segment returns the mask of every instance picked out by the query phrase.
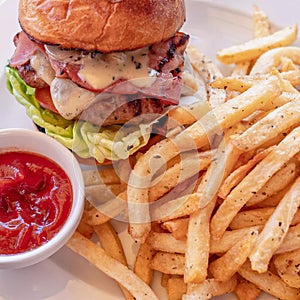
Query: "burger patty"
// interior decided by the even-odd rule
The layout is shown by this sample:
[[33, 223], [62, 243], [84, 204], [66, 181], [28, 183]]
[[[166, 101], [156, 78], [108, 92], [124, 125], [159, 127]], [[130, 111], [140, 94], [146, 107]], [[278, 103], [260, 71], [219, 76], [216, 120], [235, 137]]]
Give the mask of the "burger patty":
[[30, 63], [29, 62], [24, 65], [18, 66], [17, 69], [20, 76], [25, 82], [28, 85], [34, 88], [46, 88], [48, 85], [43, 79], [38, 76], [36, 72], [32, 67]]
[[125, 124], [136, 124], [142, 121], [151, 121], [157, 118], [157, 114], [161, 114], [164, 107], [160, 100], [154, 98], [150, 98], [134, 99], [133, 97], [126, 95], [115, 95], [102, 100], [96, 101], [81, 113], [79, 117], [80, 120], [85, 120], [97, 125], [102, 126]]

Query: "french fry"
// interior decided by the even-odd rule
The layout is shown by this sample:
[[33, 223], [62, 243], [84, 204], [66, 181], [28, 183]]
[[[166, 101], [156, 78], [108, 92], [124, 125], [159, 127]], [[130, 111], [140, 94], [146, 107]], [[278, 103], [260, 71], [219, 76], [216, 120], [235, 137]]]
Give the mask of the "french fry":
[[263, 159], [271, 152], [273, 148], [271, 147], [270, 147], [258, 153], [244, 165], [241, 166], [232, 172], [224, 181], [218, 192], [218, 196], [224, 199], [225, 199], [233, 188], [241, 182], [243, 178], [247, 175], [254, 166]]
[[146, 284], [150, 285], [152, 281], [153, 277], [153, 270], [150, 266], [150, 263], [155, 253], [155, 251], [152, 247], [151, 248], [147, 242], [140, 244], [138, 252], [136, 256], [135, 262], [134, 265], [134, 271], [136, 275], [143, 280]]
[[212, 278], [213, 279], [207, 279], [203, 282], [199, 284], [188, 284], [187, 293], [181, 298], [184, 300], [189, 300], [200, 299], [204, 300], [206, 299], [210, 299], [214, 297], [230, 293], [230, 292], [234, 291], [235, 288], [237, 283], [237, 276], [232, 276], [229, 281], [224, 281], [222, 282]]
[[[195, 154], [190, 155], [192, 156], [183, 157], [181, 162], [177, 163], [172, 167], [166, 170], [163, 174], [159, 176], [158, 180], [155, 179], [153, 183], [149, 190], [149, 202], [155, 201], [168, 192], [177, 185], [203, 170], [207, 168], [211, 162], [213, 156], [208, 156], [201, 158]], [[155, 184], [156, 181], [158, 182]]]
[[227, 137], [227, 133], [225, 133], [225, 136], [219, 144], [215, 155], [214, 156], [212, 161], [202, 179], [198, 187], [197, 192], [201, 195], [199, 203], [199, 208], [205, 207], [217, 196], [219, 188], [228, 174], [233, 170], [234, 166], [238, 159], [241, 151], [234, 146], [231, 142], [226, 141]]
[[261, 274], [251, 269], [250, 261], [247, 261], [241, 268], [240, 266], [238, 273], [244, 278], [249, 281], [253, 283], [260, 289], [264, 291], [269, 294], [270, 294], [279, 299], [294, 300], [299, 299], [300, 295], [300, 290], [290, 287], [278, 276], [269, 271]]
[[186, 251], [186, 241], [181, 240], [177, 240], [172, 234], [168, 233], [159, 233], [151, 231], [148, 236], [147, 238], [147, 242], [150, 247], [155, 250], [158, 251], [173, 253], [180, 253], [184, 254]]
[[184, 281], [191, 283], [198, 283], [202, 282], [206, 279], [207, 275], [208, 264], [209, 256], [210, 232], [210, 225], [209, 223], [211, 215], [216, 203], [217, 198], [216, 195], [209, 204], [205, 207], [199, 209], [190, 215], [187, 237], [187, 243], [185, 257], [185, 264]]
[[[94, 227], [95, 232], [100, 242], [102, 247], [108, 255], [120, 262], [124, 265], [128, 267], [127, 262], [121, 241], [114, 228], [109, 222], [102, 224]], [[129, 291], [120, 284], [120, 287], [125, 298], [125, 299], [130, 300], [134, 300], [133, 296], [129, 293]]]
[[[284, 131], [300, 122], [300, 93], [299, 95], [299, 99], [292, 102], [287, 103], [271, 112], [266, 116], [249, 128], [241, 135], [234, 138], [232, 142], [238, 148], [244, 151], [248, 151], [256, 148], [260, 146], [267, 141], [277, 136]], [[282, 120], [279, 123], [278, 120]]]
[[261, 273], [267, 271], [269, 263], [272, 257], [276, 250], [280, 247], [297, 210], [297, 209], [300, 204], [300, 178], [298, 178], [292, 186], [288, 193], [284, 196], [267, 222], [263, 230], [260, 234], [252, 252], [249, 257], [251, 263], [252, 269], [257, 271]]
[[260, 190], [254, 195], [252, 197], [246, 204], [246, 206], [252, 206], [266, 199], [267, 198], [272, 196], [282, 190], [291, 183], [295, 180], [298, 175], [296, 169], [296, 163], [292, 162], [284, 166], [276, 173], [271, 177], [269, 181], [265, 184], [261, 190]]
[[88, 186], [85, 187], [85, 196], [88, 201], [95, 206], [101, 205], [102, 204], [110, 200], [118, 195], [124, 191], [124, 189], [121, 184], [117, 183], [119, 184], [104, 185], [106, 184], [100, 184]]
[[85, 186], [91, 186], [101, 184], [107, 184], [105, 185], [114, 184], [118, 184], [120, 183], [120, 179], [114, 168], [108, 167], [107, 168], [97, 169], [91, 169], [83, 171], [83, 175]]
[[288, 232], [284, 239], [283, 243], [281, 244], [279, 248], [275, 253], [276, 254], [284, 253], [288, 252], [293, 251], [300, 248], [300, 223], [298, 224], [290, 227]]
[[247, 259], [249, 254], [250, 254], [258, 236], [258, 231], [250, 231], [247, 235], [238, 242], [224, 254], [224, 255], [210, 263], [209, 267], [209, 271], [213, 276], [216, 280], [223, 281], [227, 281], [238, 271], [239, 267], [243, 265]]
[[300, 266], [300, 249], [299, 249], [286, 253], [280, 254], [275, 256], [274, 260], [274, 264], [277, 270], [278, 274], [286, 284], [292, 287], [297, 288], [299, 289], [300, 287], [299, 264]]
[[186, 293], [187, 288], [185, 283], [182, 277], [178, 278], [171, 277], [167, 282], [166, 290], [167, 289], [168, 300], [181, 300], [183, 295]]
[[243, 279], [239, 279], [239, 281], [236, 287], [235, 286], [235, 291], [234, 291], [238, 299], [239, 300], [245, 300], [243, 299], [252, 300], [256, 300], [259, 296], [261, 294], [261, 290], [254, 284], [248, 281]]
[[176, 122], [177, 124], [186, 125], [190, 125], [204, 116], [207, 112], [211, 110], [211, 107], [207, 101], [199, 101], [197, 98], [197, 102], [194, 103], [190, 105], [184, 106], [177, 106], [171, 109], [168, 113], [169, 119]]
[[254, 38], [257, 38], [267, 36], [270, 34], [270, 26], [268, 17], [265, 13], [265, 12], [261, 10], [258, 6], [254, 5], [253, 10], [253, 26]]
[[77, 229], [78, 232], [87, 238], [91, 238], [94, 232], [94, 230], [92, 226], [88, 224], [87, 219], [87, 212], [88, 211], [84, 210], [82, 217], [78, 226]]
[[247, 227], [260, 225], [264, 225], [272, 214], [274, 213], [275, 209], [275, 207], [264, 207], [266, 208], [261, 208], [248, 210], [239, 212], [233, 219], [229, 226], [230, 228], [234, 230]]
[[186, 238], [188, 227], [189, 218], [179, 218], [172, 220], [162, 223], [162, 228], [166, 229], [167, 230], [178, 240], [182, 240], [186, 239]]
[[193, 194], [186, 195], [159, 205], [152, 207], [151, 212], [151, 219], [158, 222], [165, 222], [170, 220], [188, 216], [199, 208], [199, 200], [201, 195], [197, 193], [191, 193]]
[[[267, 15], [261, 10], [256, 6], [254, 6], [253, 13], [253, 34], [254, 38], [260, 38], [266, 36], [270, 34], [270, 27]], [[248, 72], [252, 63], [251, 59], [246, 61], [242, 62], [241, 62], [236, 65], [232, 73], [232, 76], [235, 76], [246, 75]]]
[[213, 254], [219, 254], [227, 252], [230, 249], [246, 236], [250, 234], [251, 232], [256, 231], [261, 231], [262, 227], [260, 226], [251, 226], [253, 227], [248, 227], [235, 230], [229, 230], [225, 232], [221, 238], [216, 240], [212, 237], [211, 236], [210, 247], [210, 253]]
[[98, 206], [91, 209], [87, 214], [87, 223], [92, 226], [99, 225], [105, 223], [110, 220], [118, 216], [123, 212], [125, 211], [127, 207], [126, 201], [126, 194], [127, 193], [123, 192], [122, 193], [108, 201]]
[[158, 297], [154, 294], [153, 290], [132, 271], [118, 261], [114, 259], [110, 256], [100, 247], [94, 243], [90, 240], [81, 235], [77, 232], [75, 232], [67, 244], [70, 249], [84, 257], [86, 259], [107, 275], [114, 279], [127, 289], [136, 299], [145, 299], [158, 300]]
[[278, 67], [281, 62], [281, 58], [283, 57], [287, 57], [291, 59], [295, 64], [299, 65], [300, 59], [300, 47], [290, 46], [288, 47], [281, 47], [270, 50], [265, 53], [258, 58], [252, 69], [250, 73], [250, 75], [262, 74], [266, 74], [271, 72], [273, 68], [274, 68]]
[[159, 271], [163, 273], [174, 275], [183, 275], [184, 273], [185, 258], [183, 254], [173, 253], [161, 252], [157, 252], [152, 259], [150, 263], [151, 268], [152, 268]]
[[291, 45], [295, 40], [297, 36], [297, 25], [292, 25], [294, 26], [289, 26], [270, 35], [263, 37], [254, 39], [239, 45], [232, 46], [221, 50], [217, 52], [217, 57], [219, 61], [225, 64], [230, 64], [258, 58], [260, 56], [267, 51], [273, 48], [281, 47]]
[[220, 238], [234, 217], [247, 202], [252, 197], [253, 193], [261, 189], [268, 180], [273, 175], [290, 159], [298, 152], [300, 151], [300, 128], [296, 128], [281, 141], [267, 156], [244, 178], [240, 184], [235, 187], [220, 206], [213, 217], [211, 223], [211, 232], [216, 238]]
[[121, 241], [114, 228], [111, 224], [112, 223], [108, 222], [100, 225], [94, 226], [94, 230], [100, 242], [102, 247], [110, 256], [119, 261], [125, 265], [127, 265], [127, 261], [125, 255]]
[[284, 56], [285, 57], [281, 57], [280, 70], [282, 72], [294, 71], [298, 71], [299, 70], [297, 66], [294, 63], [292, 59]]

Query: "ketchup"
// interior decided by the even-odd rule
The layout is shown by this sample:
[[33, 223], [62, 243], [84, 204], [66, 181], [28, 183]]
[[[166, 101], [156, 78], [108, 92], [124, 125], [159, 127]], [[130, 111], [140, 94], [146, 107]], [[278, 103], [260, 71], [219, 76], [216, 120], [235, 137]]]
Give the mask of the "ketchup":
[[72, 203], [72, 188], [70, 180], [62, 168], [57, 164], [48, 158], [33, 153], [20, 151], [13, 151], [0, 153], [0, 254], [15, 254], [31, 250], [40, 246], [48, 241], [58, 232], [65, 222], [70, 212]]

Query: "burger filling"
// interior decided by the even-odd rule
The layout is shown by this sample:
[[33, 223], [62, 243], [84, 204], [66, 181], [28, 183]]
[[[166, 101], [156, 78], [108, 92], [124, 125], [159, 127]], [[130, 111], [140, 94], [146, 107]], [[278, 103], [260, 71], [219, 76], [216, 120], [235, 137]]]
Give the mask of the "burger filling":
[[[184, 52], [189, 39], [189, 35], [178, 33], [168, 40], [138, 50], [112, 53], [89, 52], [82, 50], [66, 50], [56, 46], [44, 45], [30, 40], [24, 32], [20, 32], [14, 39], [16, 49], [7, 69], [8, 86], [22, 104], [26, 106], [27, 112], [37, 125], [44, 128], [47, 134], [51, 135], [62, 142], [68, 147], [84, 157], [92, 156], [101, 162], [106, 159], [115, 159], [126, 158], [148, 142], [152, 127], [162, 115], [167, 106], [178, 104], [182, 88], [182, 75], [184, 64]], [[130, 149], [118, 154], [113, 148], [112, 141], [118, 145], [117, 149]], [[101, 145], [94, 140], [101, 141]]]

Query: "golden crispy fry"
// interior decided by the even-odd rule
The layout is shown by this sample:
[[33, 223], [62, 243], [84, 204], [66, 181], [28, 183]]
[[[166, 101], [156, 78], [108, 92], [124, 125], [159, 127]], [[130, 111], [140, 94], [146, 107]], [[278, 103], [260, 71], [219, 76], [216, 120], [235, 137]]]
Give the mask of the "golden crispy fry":
[[126, 210], [127, 206], [126, 201], [126, 194], [127, 193], [123, 192], [116, 197], [88, 211], [87, 216], [87, 222], [88, 224], [93, 226], [102, 224], [116, 217]]
[[152, 249], [157, 250], [155, 251], [160, 251], [172, 253], [183, 253], [183, 255], [186, 251], [186, 242], [182, 240], [177, 240], [172, 234], [168, 233], [160, 233], [151, 231], [148, 236], [146, 241]]
[[239, 267], [243, 265], [247, 259], [257, 239], [258, 235], [258, 230], [254, 231], [251, 231], [246, 235], [224, 254], [224, 255], [210, 263], [209, 267], [209, 271], [213, 276], [216, 280], [223, 281], [227, 281], [238, 271]]
[[227, 197], [218, 209], [211, 222], [211, 232], [216, 238], [220, 238], [234, 217], [238, 212], [247, 202], [252, 196], [254, 191], [255, 192], [261, 189], [268, 180], [272, 176], [290, 159], [298, 152], [300, 151], [300, 128], [296, 128], [288, 135], [271, 152], [243, 179], [239, 185], [237, 185]]
[[100, 184], [88, 186], [85, 187], [85, 196], [88, 201], [94, 206], [97, 206], [102, 204], [110, 200], [115, 197], [119, 194], [124, 191], [124, 187], [120, 184], [119, 183], [117, 184], [106, 185], [104, 184]]
[[239, 45], [229, 47], [218, 51], [217, 56], [218, 60], [225, 64], [229, 64], [234, 63], [255, 59], [267, 51], [273, 48], [281, 47], [291, 45], [296, 39], [298, 30], [296, 24], [285, 28], [274, 33], [268, 36], [263, 37], [254, 39]]
[[192, 104], [188, 106], [175, 106], [177, 107], [171, 109], [168, 113], [169, 118], [173, 121], [174, 121], [178, 124], [185, 125], [190, 125], [205, 115], [211, 108], [208, 102], [204, 101], [197, 101], [197, 103]]
[[285, 166], [282, 167], [278, 172], [274, 174], [266, 184], [246, 203], [246, 206], [252, 206], [264, 200], [269, 197], [271, 197], [275, 194], [282, 190], [291, 183], [295, 180], [298, 175], [296, 169], [296, 165], [293, 161]]
[[172, 220], [162, 223], [162, 228], [166, 229], [167, 230], [178, 240], [185, 240], [186, 238], [188, 227], [189, 218], [178, 218], [173, 220]]
[[249, 77], [251, 76], [241, 76], [237, 77], [235, 74], [235, 76], [231, 75], [233, 76], [229, 76], [217, 79], [211, 83], [210, 84], [211, 87], [215, 88], [224, 89], [230, 91], [244, 92], [260, 81], [266, 79], [266, 76], [258, 76], [260, 75]]
[[224, 199], [225, 199], [233, 188], [242, 181], [242, 179], [252, 170], [255, 165], [263, 159], [271, 152], [273, 148], [271, 147], [270, 147], [258, 153], [244, 165], [241, 166], [232, 172], [225, 180], [219, 190], [218, 195], [220, 197]]
[[292, 300], [299, 299], [300, 295], [300, 290], [290, 287], [278, 276], [268, 271], [264, 273], [260, 274], [252, 270], [249, 260], [239, 269], [238, 273], [244, 278], [249, 281], [253, 283], [259, 288], [267, 293], [272, 295], [277, 298], [280, 299]]
[[218, 296], [230, 293], [230, 292], [234, 291], [235, 288], [237, 284], [237, 276], [233, 276], [229, 281], [224, 281], [222, 282], [215, 279], [207, 279], [203, 282], [198, 284], [188, 284], [187, 294], [183, 296], [182, 300], [187, 300], [202, 299], [200, 300], [210, 299], [216, 296]]
[[194, 194], [187, 195], [167, 202], [157, 206], [158, 207], [153, 207], [153, 210], [151, 212], [151, 216], [152, 220], [160, 222], [165, 222], [170, 220], [179, 218], [187, 216], [198, 209], [199, 207], [199, 200], [201, 195], [197, 193], [192, 193]]
[[274, 264], [277, 270], [278, 274], [282, 279], [285, 283], [292, 287], [300, 289], [300, 277], [299, 273], [300, 259], [300, 249], [299, 249], [286, 253], [280, 254], [275, 256], [274, 260]]
[[175, 275], [183, 275], [184, 273], [185, 258], [183, 254], [173, 253], [161, 252], [157, 252], [151, 261], [150, 266], [155, 270], [157, 270], [163, 273]]
[[248, 227], [235, 230], [226, 231], [223, 235], [222, 238], [216, 240], [216, 239], [211, 238], [210, 245], [210, 253], [224, 253], [228, 251], [230, 249], [246, 236], [250, 234], [251, 232], [256, 231], [261, 231], [262, 227], [260, 226], [254, 226], [252, 227]]
[[239, 300], [245, 300], [243, 299], [252, 300], [256, 300], [259, 296], [261, 294], [261, 290], [254, 284], [248, 281], [241, 278], [238, 283], [234, 291], [238, 299]]
[[249, 128], [242, 134], [234, 138], [232, 142], [238, 148], [244, 151], [248, 151], [256, 148], [260, 146], [273, 138], [277, 137], [281, 133], [293, 126], [298, 125], [300, 121], [300, 93], [298, 99], [294, 101], [285, 104], [271, 112], [266, 116], [253, 125]]
[[171, 277], [167, 282], [167, 286], [166, 286], [168, 298], [168, 300], [181, 300], [183, 295], [186, 293], [187, 288], [185, 283], [182, 277], [178, 278], [174, 277]]
[[151, 300], [158, 299], [150, 287], [129, 269], [121, 263], [110, 256], [100, 247], [94, 243], [90, 240], [84, 237], [77, 232], [75, 232], [67, 244], [70, 249], [79, 254], [85, 258], [99, 269], [109, 276], [114, 279], [122, 285], [137, 299], [147, 299]]
[[86, 187], [101, 184], [107, 184], [105, 185], [114, 184], [118, 184], [120, 183], [120, 179], [114, 168], [110, 167], [106, 167], [108, 168], [96, 169], [92, 169], [83, 171], [83, 175], [85, 184]]
[[94, 227], [95, 232], [100, 242], [102, 247], [110, 256], [119, 261], [125, 265], [127, 265], [127, 261], [124, 252], [122, 244], [119, 237], [110, 222], [108, 222], [103, 224], [95, 226]]
[[282, 199], [276, 208], [274, 212], [270, 217], [259, 236], [256, 244], [252, 252], [249, 257], [251, 262], [252, 269], [257, 271], [261, 273], [267, 271], [269, 263], [272, 257], [276, 250], [280, 247], [292, 221], [299, 205], [300, 205], [300, 178], [298, 178], [292, 186], [288, 192]]
[[184, 278], [185, 282], [194, 283], [198, 283], [202, 282], [206, 279], [207, 275], [208, 264], [209, 256], [210, 232], [210, 218], [217, 199], [216, 195], [209, 204], [205, 207], [199, 209], [190, 215], [190, 219], [188, 228], [187, 239], [187, 244], [185, 258], [185, 267]]
[[153, 277], [153, 270], [150, 266], [150, 263], [155, 253], [155, 250], [150, 247], [147, 242], [145, 243], [140, 244], [139, 248], [134, 265], [134, 271], [143, 281], [149, 285], [150, 285]]
[[199, 208], [205, 207], [217, 196], [219, 188], [228, 174], [232, 171], [241, 153], [241, 151], [234, 146], [231, 142], [226, 141], [227, 137], [227, 133], [225, 133], [225, 136], [219, 144], [216, 152], [211, 163], [203, 177], [198, 187], [197, 191], [201, 196], [199, 203]]
[[[267, 15], [261, 10], [256, 6], [254, 6], [253, 15], [253, 28], [254, 35], [253, 33], [254, 38], [260, 38], [266, 36], [270, 34], [270, 27]], [[251, 60], [241, 62], [237, 63], [237, 64], [232, 72], [232, 76], [236, 76], [245, 75], [247, 74], [251, 66], [252, 62]]]
[[230, 228], [234, 230], [243, 228], [251, 226], [264, 225], [272, 214], [274, 213], [275, 209], [275, 207], [264, 207], [266, 208], [261, 208], [248, 210], [240, 212], [235, 216], [229, 226]]
[[282, 58], [281, 56], [280, 71], [282, 72], [295, 71], [299, 71], [298, 67], [295, 65], [292, 59], [284, 56]]
[[283, 242], [279, 248], [275, 253], [276, 254], [278, 254], [292, 251], [300, 248], [300, 223], [298, 224], [290, 227], [288, 232], [286, 236], [285, 237]]
[[154, 180], [153, 184], [149, 191], [149, 201], [151, 202], [156, 200], [168, 192], [177, 185], [190, 178], [201, 171], [207, 168], [211, 162], [212, 158], [212, 155], [201, 158], [197, 155], [193, 154], [191, 156], [183, 157], [181, 162], [177, 163], [172, 167], [168, 169], [162, 174], [159, 176], [158, 180]]
[[[108, 255], [120, 262], [126, 266], [127, 266], [127, 259], [126, 259], [122, 244], [113, 226], [108, 222], [94, 227], [95, 232], [100, 242], [102, 247]], [[130, 300], [134, 300], [133, 296], [129, 293], [127, 289], [125, 288], [120, 284], [120, 287], [122, 291], [125, 298], [125, 299]]]
[[288, 47], [281, 47], [270, 50], [259, 57], [255, 64], [254, 65], [250, 73], [250, 75], [262, 74], [266, 74], [272, 72], [273, 68], [278, 67], [281, 62], [281, 58], [285, 56], [286, 57], [290, 58], [295, 64], [299, 65], [300, 63], [300, 47], [290, 46]]
[[265, 13], [265, 12], [255, 5], [254, 4], [253, 11], [253, 24], [254, 30], [253, 28], [254, 34], [254, 38], [257, 38], [267, 36], [270, 34], [270, 26], [269, 22], [268, 17]]

